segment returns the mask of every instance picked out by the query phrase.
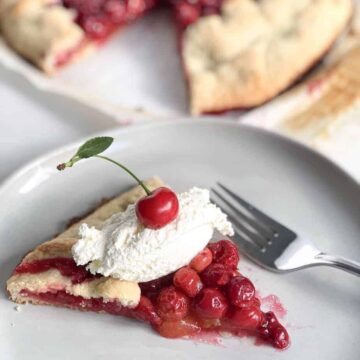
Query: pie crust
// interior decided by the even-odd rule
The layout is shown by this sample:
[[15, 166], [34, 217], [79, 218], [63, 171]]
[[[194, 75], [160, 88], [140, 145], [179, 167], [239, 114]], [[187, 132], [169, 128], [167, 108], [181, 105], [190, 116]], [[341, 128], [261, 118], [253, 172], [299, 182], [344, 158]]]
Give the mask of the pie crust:
[[[140, 295], [140, 288], [137, 283], [125, 281], [108, 277], [101, 277], [88, 282], [83, 282], [79, 284], [73, 284], [70, 278], [62, 275], [60, 271], [56, 269], [50, 269], [44, 272], [34, 274], [28, 273], [20, 273], [14, 272], [7, 282], [7, 289], [12, 300], [18, 303], [25, 303], [44, 304], [44, 302], [28, 296], [22, 292], [23, 288], [33, 292], [40, 292], [52, 290], [62, 290], [69, 294], [76, 296], [81, 296], [86, 299], [93, 298], [102, 298], [107, 301], [114, 300], [119, 301], [123, 306], [130, 307], [134, 307], [139, 303]], [[18, 267], [21, 267], [39, 260], [61, 258], [72, 258], [71, 249], [78, 236], [78, 231], [80, 224], [76, 223], [69, 228], [64, 232], [53, 239], [38, 246], [24, 257]], [[90, 226], [99, 227], [108, 218], [113, 214], [119, 212], [124, 211], [128, 205], [135, 202], [145, 194], [141, 187], [137, 187], [104, 204], [82, 220]], [[162, 181], [157, 178], [153, 178], [145, 182], [148, 187], [152, 190], [163, 185]]]
[[[148, 282], [136, 283], [92, 274], [83, 266], [78, 266], [72, 258], [71, 249], [77, 238], [79, 222], [73, 225], [63, 233], [51, 240], [40, 245], [28, 254], [15, 269], [13, 274], [7, 282], [7, 289], [12, 300], [18, 303], [28, 303], [50, 305], [85, 311], [91, 311], [133, 318], [149, 323], [162, 337], [173, 338], [200, 336], [210, 333], [220, 334], [227, 332], [236, 336], [255, 336], [279, 349], [285, 349], [291, 341], [287, 331], [272, 311], [265, 312], [260, 308], [261, 302], [251, 281], [239, 273], [238, 266], [240, 257], [236, 246], [232, 241], [227, 239], [211, 242], [191, 260], [189, 264], [174, 272]], [[114, 214], [125, 210], [129, 204], [134, 203], [145, 194], [142, 188], [138, 187], [102, 205], [89, 215], [81, 219], [89, 225], [100, 228], [104, 221]], [[147, 187], [152, 190], [164, 184], [157, 177], [146, 182]]]
[[[352, 14], [352, 0], [223, 0], [219, 14], [202, 16], [184, 29], [180, 26], [181, 55], [189, 89], [191, 114], [195, 114], [220, 112], [238, 108], [250, 108], [266, 102], [287, 88], [310, 68], [319, 61], [344, 29]], [[55, 0], [1, 0], [0, 5], [0, 28], [6, 41], [16, 51], [48, 74], [52, 74], [63, 64], [72, 62], [97, 48], [99, 43], [88, 38], [83, 30], [75, 21], [75, 12], [65, 7]]]
[[85, 41], [84, 32], [74, 21], [75, 16], [74, 12], [56, 3], [52, 0], [2, 0], [0, 3], [0, 25], [3, 36], [11, 47], [46, 73], [51, 74], [57, 70], [57, 65], [60, 56], [69, 56], [69, 61], [72, 61], [83, 56], [91, 51], [94, 46], [90, 43]]
[[224, 0], [220, 14], [201, 18], [186, 29], [182, 40], [183, 61], [189, 84], [192, 113], [216, 112], [236, 108], [250, 108], [264, 103], [288, 87], [318, 61], [331, 46], [347, 24], [352, 14], [352, 2], [348, 0], [265, 0], [261, 1], [247, 0]]

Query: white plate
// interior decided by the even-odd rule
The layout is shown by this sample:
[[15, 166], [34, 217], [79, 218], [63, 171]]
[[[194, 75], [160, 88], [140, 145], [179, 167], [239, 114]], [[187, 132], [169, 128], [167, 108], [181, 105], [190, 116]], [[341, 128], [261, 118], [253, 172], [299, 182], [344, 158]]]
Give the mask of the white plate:
[[[115, 167], [96, 159], [82, 162], [67, 172], [57, 173], [55, 165], [71, 156], [79, 144], [75, 144], [48, 155], [25, 167], [4, 184], [0, 192], [0, 279], [1, 283], [0, 304], [0, 356], [2, 360], [81, 359], [226, 359], [248, 359], [357, 359], [360, 353], [358, 338], [360, 331], [360, 287], [358, 278], [331, 268], [313, 268], [285, 275], [279, 275], [264, 271], [243, 258], [240, 264], [240, 270], [251, 277], [263, 295], [277, 294], [289, 312], [283, 322], [288, 325], [293, 343], [288, 350], [280, 352], [266, 346], [253, 346], [253, 339], [223, 339], [223, 346], [196, 344], [192, 341], [163, 339], [146, 326], [124, 318], [65, 310], [51, 307], [23, 306], [21, 312], [14, 311], [14, 304], [7, 300], [4, 288], [6, 280], [25, 252], [64, 228], [66, 220], [92, 207], [103, 197], [115, 195], [131, 185], [131, 180]], [[310, 238], [322, 249], [360, 260], [359, 232], [360, 196], [359, 185], [329, 161], [303, 147], [281, 137], [255, 129], [223, 122], [178, 122], [114, 130], [108, 133], [117, 139], [109, 154], [127, 164], [144, 178], [157, 174], [179, 191], [194, 185], [209, 187], [219, 180], [232, 187], [244, 197], [301, 234]]]

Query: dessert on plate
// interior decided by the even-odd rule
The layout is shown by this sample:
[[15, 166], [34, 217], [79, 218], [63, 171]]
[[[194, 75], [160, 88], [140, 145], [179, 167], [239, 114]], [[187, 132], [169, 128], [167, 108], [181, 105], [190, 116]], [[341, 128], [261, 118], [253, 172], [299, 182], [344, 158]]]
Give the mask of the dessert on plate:
[[[226, 332], [237, 335], [245, 333], [263, 339], [277, 348], [284, 349], [289, 345], [289, 336], [284, 326], [280, 324], [273, 312], [263, 312], [252, 282], [238, 271], [239, 254], [236, 245], [230, 240], [211, 241], [215, 229], [225, 236], [233, 235], [233, 229], [225, 214], [220, 209], [210, 202], [208, 190], [194, 187], [188, 191], [177, 194], [165, 186], [159, 178], [153, 178], [145, 182], [140, 181], [131, 171], [119, 164], [139, 182], [139, 186], [101, 205], [84, 218], [53, 239], [38, 246], [24, 257], [7, 282], [7, 289], [12, 300], [18, 303], [28, 303], [50, 305], [130, 317], [150, 324], [160, 335], [170, 338], [192, 337], [211, 332], [219, 333]], [[109, 145], [97, 147], [93, 143], [82, 148], [69, 162], [59, 165], [59, 169], [73, 166], [77, 161], [94, 155], [118, 164], [105, 156], [97, 155]]]
[[153, 0], [0, 0], [0, 28], [4, 38], [13, 49], [47, 73], [54, 73], [67, 64], [95, 49], [109, 39], [114, 32], [141, 17], [157, 6], [166, 5], [172, 8], [179, 35], [179, 45], [185, 78], [188, 84], [191, 110], [192, 114], [219, 112], [239, 108], [250, 108], [264, 103], [292, 84], [324, 55], [344, 29], [352, 14], [352, 0], [346, 0], [193, 0], [171, 0], [167, 1]]

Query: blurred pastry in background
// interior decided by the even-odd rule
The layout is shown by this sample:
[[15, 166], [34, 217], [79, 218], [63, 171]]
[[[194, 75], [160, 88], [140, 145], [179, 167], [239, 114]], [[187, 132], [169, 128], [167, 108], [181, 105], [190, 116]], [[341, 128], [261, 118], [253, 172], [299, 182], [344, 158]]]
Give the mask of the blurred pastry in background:
[[[171, 0], [167, 3], [172, 8], [179, 33], [180, 48], [184, 71], [189, 90], [190, 111], [194, 114], [223, 112], [232, 109], [243, 109], [255, 107], [269, 100], [290, 86], [321, 60], [345, 29], [353, 12], [352, 1], [347, 0]], [[159, 4], [159, 0], [81, 0], [0, 0], [0, 29], [5, 40], [14, 50], [48, 74], [53, 74], [64, 66], [97, 49], [119, 29], [139, 18]]]
[[298, 85], [272, 102], [247, 114], [241, 118], [242, 122], [271, 129], [292, 137], [322, 152], [336, 162], [340, 163], [356, 177], [360, 175], [352, 164], [357, 163], [360, 155], [360, 121], [358, 115], [360, 108], [360, 11], [357, 7], [346, 34], [341, 37], [333, 49], [324, 59], [313, 74], [304, 80]]

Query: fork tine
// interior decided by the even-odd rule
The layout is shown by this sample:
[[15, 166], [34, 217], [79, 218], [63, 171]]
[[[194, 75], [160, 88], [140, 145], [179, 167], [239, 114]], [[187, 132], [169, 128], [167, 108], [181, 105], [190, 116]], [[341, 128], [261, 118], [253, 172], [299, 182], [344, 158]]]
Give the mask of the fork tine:
[[235, 231], [233, 238], [239, 247], [241, 252], [242, 253], [246, 255], [252, 259], [256, 262], [259, 262], [259, 258], [260, 258], [262, 253], [260, 249], [253, 243], [246, 240], [239, 234]]
[[[254, 242], [246, 240], [244, 237], [239, 234], [239, 232], [235, 231], [234, 234], [233, 238], [238, 245], [241, 251], [245, 253], [250, 255], [250, 257], [257, 258], [262, 248], [264, 248], [262, 244], [258, 244]], [[234, 225], [235, 229], [239, 227], [239, 222], [220, 205], [215, 201], [212, 198], [211, 201], [217, 205], [228, 217], [232, 223]]]
[[248, 211], [253, 215], [259, 219], [261, 219], [267, 226], [271, 227], [272, 233], [271, 235], [274, 236], [278, 230], [275, 230], [279, 227], [283, 227], [284, 226], [274, 220], [258, 209], [243, 199], [241, 198], [235, 193], [229, 189], [219, 182], [217, 182], [218, 186], [223, 189], [226, 193], [232, 197], [239, 203]]
[[248, 242], [253, 241], [262, 251], [264, 248], [264, 241], [258, 237], [255, 233], [252, 232], [243, 225], [232, 215], [228, 212], [217, 202], [213, 199], [210, 200], [214, 203], [226, 214], [233, 226], [239, 230], [247, 236], [249, 240], [243, 240]]
[[272, 233], [271, 229], [267, 229], [263, 226], [248, 216], [240, 210], [238, 209], [220, 194], [216, 189], [212, 189], [212, 190], [216, 196], [220, 199], [233, 211], [247, 223], [260, 234], [263, 239], [263, 242], [268, 243], [271, 241]]

